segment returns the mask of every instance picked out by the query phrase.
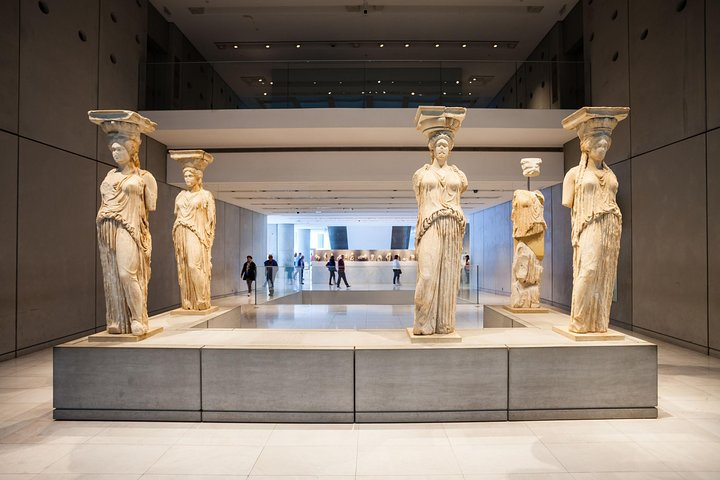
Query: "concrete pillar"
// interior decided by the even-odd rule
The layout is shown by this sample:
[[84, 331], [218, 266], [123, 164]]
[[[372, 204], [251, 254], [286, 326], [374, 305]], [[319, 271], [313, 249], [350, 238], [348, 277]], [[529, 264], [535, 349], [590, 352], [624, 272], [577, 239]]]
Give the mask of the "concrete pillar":
[[310, 247], [311, 229], [297, 229], [295, 232], [296, 235], [295, 248], [305, 256], [305, 261], [308, 265], [310, 261]]
[[280, 268], [287, 267], [293, 267], [294, 239], [294, 224], [277, 224], [277, 250], [275, 257]]

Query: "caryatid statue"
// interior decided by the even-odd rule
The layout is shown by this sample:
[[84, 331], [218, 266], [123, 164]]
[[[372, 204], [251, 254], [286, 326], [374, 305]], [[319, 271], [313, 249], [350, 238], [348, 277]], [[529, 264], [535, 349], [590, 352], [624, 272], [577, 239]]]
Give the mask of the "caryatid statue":
[[618, 182], [616, 176], [603, 160], [611, 144], [611, 133], [618, 123], [629, 115], [629, 107], [583, 107], [561, 121], [564, 128], [576, 130], [580, 141], [581, 156], [580, 163], [568, 171], [563, 181], [562, 204], [571, 209], [571, 239], [573, 250], [573, 283], [570, 331], [577, 333], [596, 333], [607, 332], [620, 247], [622, 216], [616, 201]]
[[418, 262], [417, 269], [413, 335], [449, 334], [455, 331], [456, 298], [459, 288], [461, 265], [462, 243], [466, 225], [466, 220], [460, 204], [461, 194], [467, 189], [468, 183], [465, 174], [456, 167], [447, 163], [454, 144], [454, 137], [466, 114], [466, 109], [461, 107], [419, 106], [415, 118], [416, 127], [428, 140], [428, 147], [431, 153], [431, 163], [426, 164], [415, 172], [412, 181], [418, 207], [415, 247]]
[[[512, 277], [510, 303], [510, 307], [517, 309], [539, 309], [540, 303], [540, 281], [543, 269], [542, 262], [544, 255], [544, 235], [547, 227], [544, 218], [544, 197], [540, 191], [533, 191], [527, 190], [516, 190], [513, 195], [511, 219], [513, 226], [514, 252], [512, 267]], [[539, 176], [542, 160], [538, 158], [522, 158], [521, 163], [523, 175], [527, 177], [529, 187], [529, 178]]]
[[142, 134], [154, 131], [157, 124], [135, 112], [123, 110], [99, 110], [88, 112], [89, 120], [101, 127], [108, 137], [108, 146], [118, 167], [108, 172], [100, 186], [100, 207], [96, 219], [100, 257], [103, 273], [103, 283], [105, 295], [107, 331], [111, 334], [130, 334], [140, 337], [148, 332], [147, 300], [152, 246], [148, 217], [150, 212], [155, 210], [157, 198], [157, 184], [152, 174], [140, 168], [139, 151]]
[[169, 150], [170, 157], [181, 165], [184, 179], [187, 189], [177, 195], [175, 203], [175, 220], [172, 231], [176, 258], [182, 310], [203, 311], [211, 308], [211, 251], [215, 235], [216, 217], [215, 202], [211, 193], [203, 188], [202, 182], [204, 170], [213, 160], [213, 156], [201, 150]]

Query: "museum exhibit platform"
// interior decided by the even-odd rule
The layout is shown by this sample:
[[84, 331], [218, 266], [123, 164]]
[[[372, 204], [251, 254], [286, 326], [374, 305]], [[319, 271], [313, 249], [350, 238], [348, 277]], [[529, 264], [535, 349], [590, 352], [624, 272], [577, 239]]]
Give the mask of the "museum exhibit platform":
[[[412, 305], [250, 305], [246, 297], [229, 297], [218, 301], [219, 310], [209, 315], [174, 315], [170, 312], [150, 318], [150, 327], [164, 327], [162, 332], [138, 343], [91, 343], [85, 337], [54, 348], [54, 419], [83, 420], [246, 422], [320, 422], [325, 423], [490, 421], [564, 419], [649, 418], [657, 417], [657, 347], [627, 334], [623, 340], [578, 342], [552, 331], [553, 326], [567, 324], [568, 316], [555, 311], [539, 314], [512, 314], [500, 306], [458, 304], [458, 329], [462, 343], [412, 343], [404, 328], [412, 324]], [[323, 317], [348, 319], [357, 316], [347, 324]]]

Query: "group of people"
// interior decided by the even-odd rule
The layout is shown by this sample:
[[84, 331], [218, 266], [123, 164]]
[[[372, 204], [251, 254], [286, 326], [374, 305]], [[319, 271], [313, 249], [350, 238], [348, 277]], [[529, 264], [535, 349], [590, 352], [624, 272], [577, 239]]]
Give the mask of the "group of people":
[[[329, 272], [329, 285], [331, 286], [335, 285], [337, 288], [341, 288], [341, 281], [344, 281], [346, 288], [350, 287], [346, 277], [345, 268], [344, 255], [340, 254], [336, 262], [335, 256], [332, 254], [326, 265]], [[336, 271], [337, 273], [337, 280], [336, 277]]]
[[[247, 295], [250, 296], [252, 292], [252, 283], [256, 280], [257, 274], [257, 267], [253, 260], [253, 257], [248, 255], [241, 272], [242, 279], [246, 281], [248, 289]], [[264, 261], [265, 273], [265, 283], [269, 288], [271, 295], [274, 291], [274, 281], [278, 268], [278, 264], [272, 255], [268, 255], [268, 259]], [[301, 253], [295, 253], [293, 262], [294, 266], [293, 280], [299, 279], [300, 285], [304, 284], [304, 266], [305, 268], [304, 255]]]

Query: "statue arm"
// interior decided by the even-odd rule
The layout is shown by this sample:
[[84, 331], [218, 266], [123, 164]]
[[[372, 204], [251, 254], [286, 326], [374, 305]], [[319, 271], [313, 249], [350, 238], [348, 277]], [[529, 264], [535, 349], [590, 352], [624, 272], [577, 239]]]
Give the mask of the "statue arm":
[[141, 175], [145, 184], [144, 196], [146, 209], [149, 211], [156, 211], [158, 191], [157, 183], [153, 175], [149, 171], [142, 170]]
[[572, 208], [573, 207], [575, 191], [575, 185], [578, 167], [574, 167], [569, 170], [565, 176], [563, 183], [562, 198], [562, 205], [568, 208]]
[[457, 173], [460, 179], [461, 183], [460, 193], [464, 193], [467, 190], [468, 186], [468, 181], [466, 175], [459, 169], [457, 167], [453, 165], [453, 166]]

